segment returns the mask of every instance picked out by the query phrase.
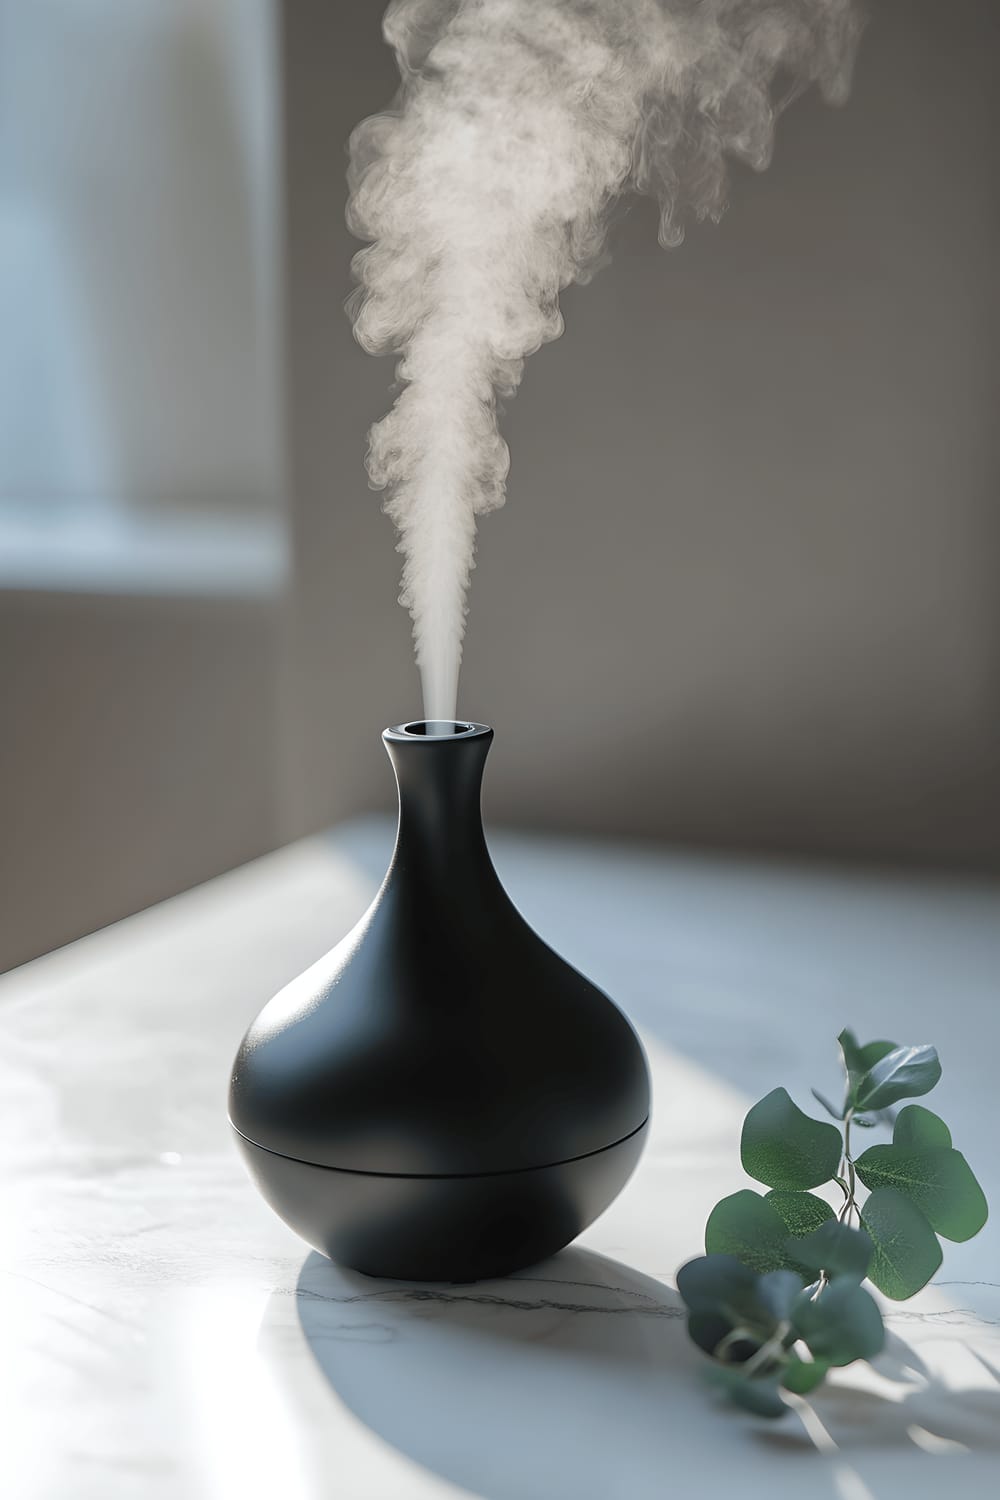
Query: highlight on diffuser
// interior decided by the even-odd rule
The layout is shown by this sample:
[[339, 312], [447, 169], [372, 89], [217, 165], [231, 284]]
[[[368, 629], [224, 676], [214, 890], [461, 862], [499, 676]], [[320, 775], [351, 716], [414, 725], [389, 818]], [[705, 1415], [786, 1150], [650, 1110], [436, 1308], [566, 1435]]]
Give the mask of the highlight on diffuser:
[[[728, 154], [762, 170], [770, 159], [776, 115], [785, 102], [813, 82], [831, 103], [845, 100], [862, 19], [854, 0], [393, 0], [383, 20], [384, 37], [395, 50], [402, 82], [391, 109], [361, 122], [350, 139], [348, 222], [369, 243], [353, 260], [358, 285], [348, 304], [357, 340], [368, 352], [397, 354], [399, 393], [390, 412], [372, 427], [367, 464], [371, 486], [384, 491], [404, 559], [401, 601], [411, 612], [427, 720], [454, 721], [469, 579], [474, 563], [476, 517], [503, 504], [510, 456], [497, 424], [497, 400], [517, 391], [525, 357], [562, 332], [559, 292], [592, 276], [604, 254], [609, 205], [625, 191], [654, 195], [660, 204], [660, 243], [677, 245], [688, 217], [718, 219], [725, 208]], [[784, 83], [780, 98], [771, 97], [776, 74]]]

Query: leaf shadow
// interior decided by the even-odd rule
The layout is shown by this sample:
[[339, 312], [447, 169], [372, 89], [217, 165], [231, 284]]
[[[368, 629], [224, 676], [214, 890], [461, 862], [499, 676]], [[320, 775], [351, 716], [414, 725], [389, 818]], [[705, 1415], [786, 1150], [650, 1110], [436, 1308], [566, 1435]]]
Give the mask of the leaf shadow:
[[897, 1335], [890, 1332], [885, 1351], [873, 1365], [877, 1375], [904, 1388], [898, 1396], [851, 1384], [827, 1383], [821, 1395], [797, 1404], [801, 1419], [798, 1426], [761, 1430], [761, 1441], [782, 1448], [805, 1446], [856, 1457], [866, 1451], [921, 1451], [939, 1456], [948, 1453], [1000, 1454], [1000, 1372], [981, 1354], [970, 1350], [988, 1375], [989, 1383], [979, 1387], [953, 1388], [931, 1371], [916, 1350]]

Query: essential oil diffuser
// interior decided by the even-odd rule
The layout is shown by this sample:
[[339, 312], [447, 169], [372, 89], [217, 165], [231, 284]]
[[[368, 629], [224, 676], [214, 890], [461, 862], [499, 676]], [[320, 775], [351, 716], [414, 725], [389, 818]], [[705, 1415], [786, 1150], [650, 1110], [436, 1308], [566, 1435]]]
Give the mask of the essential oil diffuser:
[[388, 729], [382, 734], [399, 786], [399, 831], [388, 874], [366, 914], [344, 940], [267, 1004], [249, 1029], [235, 1060], [228, 1107], [237, 1142], [260, 1192], [284, 1221], [314, 1247], [336, 1260], [371, 1275], [420, 1280], [470, 1280], [501, 1275], [556, 1253], [606, 1208], [630, 1177], [649, 1126], [649, 1077], [642, 1048], [629, 1022], [608, 998], [545, 945], [511, 904], [490, 861], [482, 826], [479, 788], [493, 733], [487, 725], [419, 722]]

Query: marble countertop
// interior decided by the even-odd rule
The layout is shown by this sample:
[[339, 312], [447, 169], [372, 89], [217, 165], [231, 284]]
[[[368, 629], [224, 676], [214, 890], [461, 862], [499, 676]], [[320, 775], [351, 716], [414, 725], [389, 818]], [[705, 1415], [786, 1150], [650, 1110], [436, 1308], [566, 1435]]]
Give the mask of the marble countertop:
[[7, 1500], [434, 1500], [468, 1495], [500, 1500], [632, 1500], [731, 1495], [848, 1500], [988, 1494], [1000, 1469], [1000, 1283], [993, 1226], [967, 1245], [948, 1245], [939, 1278], [910, 1304], [886, 1304], [892, 1347], [877, 1369], [847, 1368], [803, 1416], [768, 1425], [720, 1407], [696, 1376], [704, 1361], [688, 1342], [673, 1279], [678, 1265], [701, 1250], [704, 1220], [716, 1199], [746, 1184], [737, 1158], [740, 1123], [748, 1104], [780, 1082], [806, 1106], [809, 1086], [836, 1087], [835, 1035], [845, 1023], [864, 1033], [939, 1044], [945, 1076], [934, 1097], [995, 1203], [1000, 1203], [996, 1105], [1000, 1020], [1000, 886], [951, 878], [840, 873], [805, 866], [501, 835], [491, 841], [499, 871], [517, 903], [546, 939], [616, 998], [641, 1030], [654, 1073], [654, 1132], [638, 1172], [617, 1202], [573, 1247], [551, 1261], [506, 1281], [436, 1288], [365, 1280], [310, 1254], [255, 1195], [229, 1141], [224, 1108], [230, 1060], [245, 1026], [270, 994], [338, 939], [364, 908], [384, 868], [392, 829], [376, 820], [303, 842], [12, 973], [0, 982], [0, 1138], [5, 1198], [0, 1250], [0, 1491]]

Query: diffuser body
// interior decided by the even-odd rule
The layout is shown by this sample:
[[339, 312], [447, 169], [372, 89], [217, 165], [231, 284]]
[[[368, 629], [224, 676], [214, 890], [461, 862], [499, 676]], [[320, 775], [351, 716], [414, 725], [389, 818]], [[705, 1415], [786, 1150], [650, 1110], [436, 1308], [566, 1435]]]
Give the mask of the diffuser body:
[[422, 724], [388, 729], [383, 736], [396, 775], [400, 812], [396, 845], [385, 881], [370, 908], [344, 941], [266, 1004], [244, 1038], [233, 1068], [229, 1106], [236, 1140], [256, 1185], [277, 1213], [314, 1248], [367, 1274], [424, 1280], [476, 1280], [532, 1264], [566, 1245], [613, 1200], [637, 1163], [649, 1122], [649, 1078], [642, 1048], [628, 1021], [607, 997], [544, 944], [510, 902], [488, 856], [480, 813], [480, 780], [493, 732], [485, 725], [462, 725], [450, 734], [430, 734]]

